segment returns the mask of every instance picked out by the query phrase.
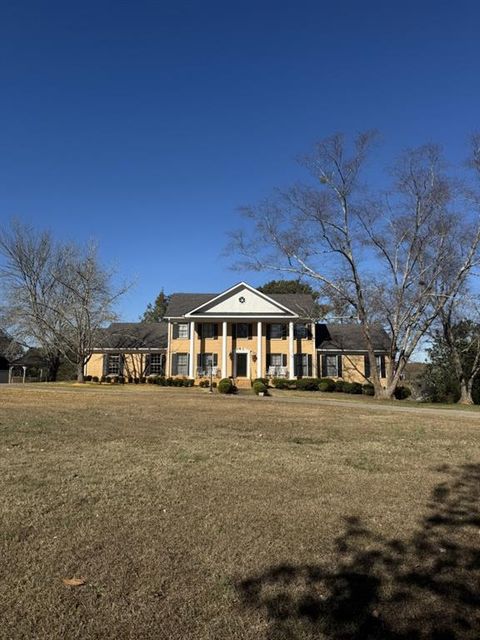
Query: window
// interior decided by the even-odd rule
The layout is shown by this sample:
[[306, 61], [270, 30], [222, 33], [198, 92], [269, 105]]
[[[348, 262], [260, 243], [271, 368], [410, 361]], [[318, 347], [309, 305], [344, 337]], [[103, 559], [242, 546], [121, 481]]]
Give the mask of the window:
[[121, 356], [118, 354], [111, 354], [107, 356], [106, 375], [121, 375], [122, 370], [121, 363]]
[[304, 339], [309, 337], [309, 332], [307, 324], [303, 323], [299, 323], [294, 325], [294, 335], [295, 339]]
[[217, 325], [214, 323], [204, 323], [199, 325], [199, 336], [202, 338], [216, 338], [218, 334], [217, 329]]
[[236, 337], [239, 338], [249, 338], [250, 332], [250, 325], [247, 323], [236, 323], [235, 332], [236, 330]]
[[377, 355], [375, 356], [376, 362], [376, 367], [380, 377], [383, 378], [386, 378], [385, 356], [383, 355]]
[[275, 367], [279, 367], [283, 366], [283, 355], [281, 354], [270, 354], [270, 366]]
[[270, 334], [270, 338], [273, 339], [280, 339], [285, 337], [286, 335], [286, 325], [279, 323], [274, 323], [270, 325], [269, 326]]
[[149, 371], [151, 375], [155, 374], [158, 375], [164, 373], [163, 368], [163, 358], [162, 354], [150, 354], [150, 366]]
[[188, 353], [180, 353], [176, 354], [177, 359], [177, 369], [175, 375], [188, 376], [189, 371], [188, 370]]
[[325, 369], [323, 373], [324, 377], [335, 377], [339, 376], [338, 358], [342, 356], [332, 355], [325, 355]]
[[215, 376], [216, 372], [216, 368], [218, 364], [218, 354], [214, 353], [202, 353], [197, 355], [197, 375], [210, 375], [210, 370], [212, 367], [212, 372]]
[[312, 375], [312, 360], [311, 355], [307, 354], [295, 354], [294, 359], [294, 376], [299, 377], [308, 377]]
[[176, 326], [178, 326], [178, 338], [189, 338], [189, 327], [188, 323], [180, 323]]

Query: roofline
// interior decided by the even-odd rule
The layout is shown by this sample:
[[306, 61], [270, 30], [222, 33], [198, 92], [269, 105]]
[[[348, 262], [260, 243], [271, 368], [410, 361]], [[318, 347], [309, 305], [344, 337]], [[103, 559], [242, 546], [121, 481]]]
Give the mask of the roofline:
[[192, 314], [206, 306], [206, 305], [214, 302], [223, 296], [233, 291], [237, 288], [241, 286], [245, 287], [276, 306], [281, 308], [290, 313], [298, 317], [294, 311], [283, 305], [267, 295], [261, 292], [257, 289], [245, 282], [241, 281], [233, 286], [217, 295], [213, 298], [203, 303], [190, 311], [183, 316], [186, 317], [191, 317]]

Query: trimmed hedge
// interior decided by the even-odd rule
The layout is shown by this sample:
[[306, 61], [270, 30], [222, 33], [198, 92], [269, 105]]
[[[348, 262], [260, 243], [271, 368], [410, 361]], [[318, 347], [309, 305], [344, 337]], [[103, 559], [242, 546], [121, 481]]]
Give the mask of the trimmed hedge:
[[256, 378], [251, 381], [251, 384], [252, 388], [254, 387], [255, 383], [260, 382], [266, 387], [268, 388], [269, 384], [269, 379], [267, 378]]
[[291, 380], [284, 378], [273, 378], [272, 383], [276, 389], [295, 389], [297, 381], [295, 380]]
[[319, 379], [315, 378], [301, 378], [296, 381], [296, 389], [304, 391], [317, 391], [319, 388]]
[[371, 384], [364, 384], [362, 388], [363, 395], [374, 396], [375, 391], [374, 388], [375, 387]]
[[264, 396], [268, 394], [268, 389], [266, 385], [261, 381], [263, 380], [257, 380], [253, 382], [252, 387], [255, 394], [258, 395], [263, 392]]
[[230, 378], [222, 378], [218, 384], [218, 392], [224, 394], [230, 394], [234, 393], [235, 388]]
[[319, 390], [323, 392], [332, 392], [336, 390], [336, 383], [333, 379], [329, 378], [323, 378], [319, 380], [318, 386]]
[[410, 397], [412, 392], [410, 388], [405, 386], [398, 386], [395, 391], [394, 395], [396, 399], [401, 400], [402, 400], [406, 399]]

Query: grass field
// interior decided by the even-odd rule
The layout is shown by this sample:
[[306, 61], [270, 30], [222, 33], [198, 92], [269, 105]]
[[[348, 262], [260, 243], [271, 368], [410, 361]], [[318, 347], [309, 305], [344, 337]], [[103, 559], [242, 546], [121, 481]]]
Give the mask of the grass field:
[[[3, 385], [0, 391], [0, 637], [34, 639], [277, 639], [330, 638], [336, 640], [479, 639], [480, 629], [480, 414], [417, 409], [402, 413], [388, 406], [295, 399], [214, 396], [196, 389], [141, 388], [93, 389], [28, 387], [24, 390]], [[86, 584], [67, 587], [62, 579], [82, 578]]]

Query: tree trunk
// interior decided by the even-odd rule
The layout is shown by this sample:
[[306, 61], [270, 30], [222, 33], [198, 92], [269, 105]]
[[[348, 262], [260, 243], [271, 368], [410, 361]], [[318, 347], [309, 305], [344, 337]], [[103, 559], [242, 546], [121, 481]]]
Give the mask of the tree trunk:
[[60, 358], [56, 357], [50, 359], [49, 364], [48, 379], [52, 382], [56, 382], [59, 368], [60, 366]]
[[468, 405], [472, 405], [474, 404], [472, 396], [472, 392], [471, 385], [462, 379], [460, 382], [460, 386], [461, 394], [457, 404]]
[[84, 365], [83, 360], [82, 362], [77, 364], [77, 382], [83, 383], [84, 381]]

